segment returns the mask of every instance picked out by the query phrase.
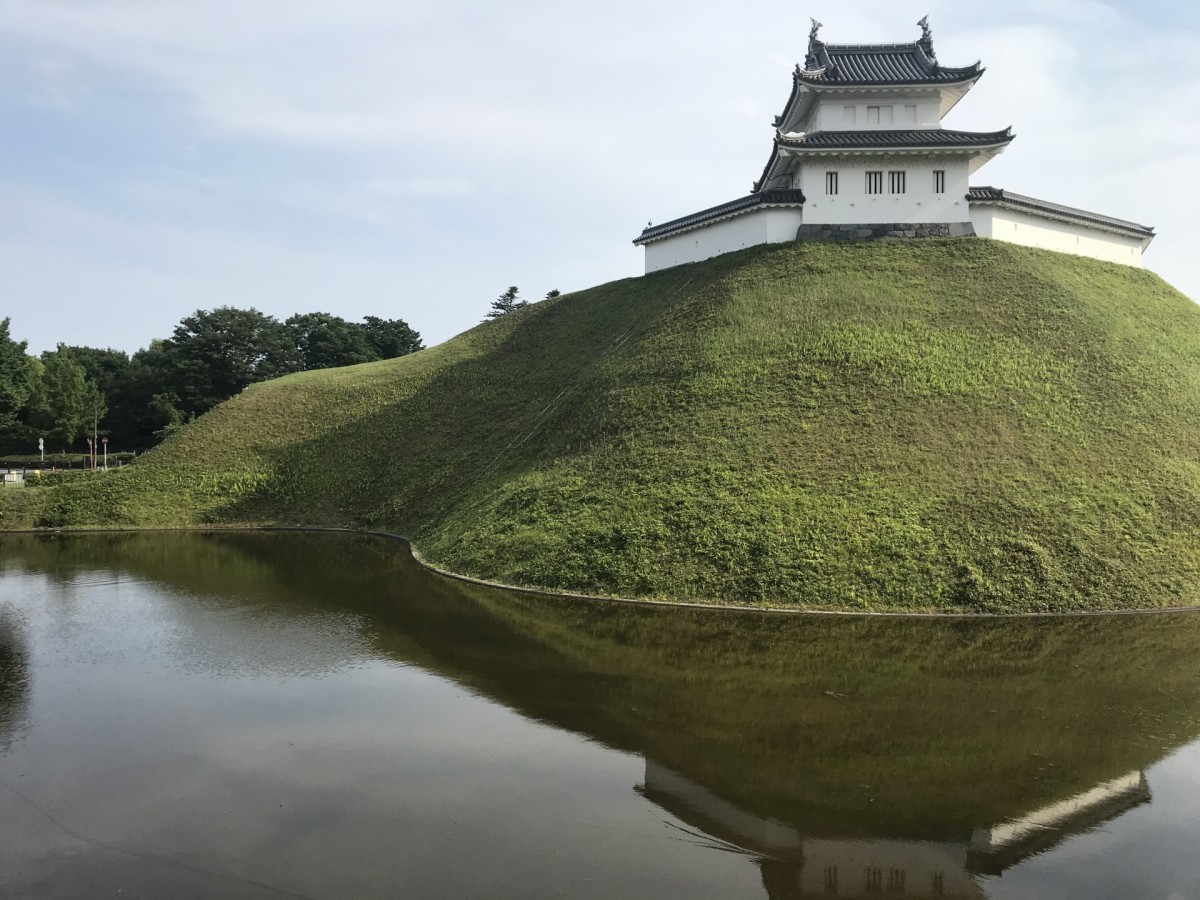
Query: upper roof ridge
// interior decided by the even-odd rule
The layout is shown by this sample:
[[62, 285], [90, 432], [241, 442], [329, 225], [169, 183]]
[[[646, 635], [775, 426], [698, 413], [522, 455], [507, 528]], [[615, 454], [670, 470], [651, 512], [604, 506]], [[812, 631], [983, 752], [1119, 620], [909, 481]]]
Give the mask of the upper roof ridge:
[[938, 84], [974, 79], [983, 73], [979, 61], [970, 66], [944, 67], [939, 63], [934, 49], [929, 17], [925, 16], [917, 23], [923, 31], [917, 40], [908, 42], [835, 44], [822, 41], [818, 33], [824, 24], [813, 18], [809, 38], [808, 49], [803, 66], [796, 66], [796, 79], [810, 83], [854, 85], [875, 84]]
[[860, 43], [842, 44], [828, 43], [823, 45], [827, 50], [840, 51], [887, 51], [906, 50], [911, 51], [917, 49], [919, 42], [896, 42], [892, 43]]

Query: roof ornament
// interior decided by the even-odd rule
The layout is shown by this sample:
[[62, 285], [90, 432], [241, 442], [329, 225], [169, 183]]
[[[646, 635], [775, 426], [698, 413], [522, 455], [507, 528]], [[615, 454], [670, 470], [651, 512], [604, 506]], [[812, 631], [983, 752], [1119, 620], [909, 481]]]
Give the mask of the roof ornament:
[[823, 27], [823, 23], [815, 19], [810, 17], [812, 25], [810, 32], [808, 50], [805, 60], [805, 68], [811, 70], [819, 67], [821, 63], [818, 56], [818, 51], [822, 44], [818, 35], [819, 29]]
[[932, 32], [928, 14], [917, 23], [922, 29], [922, 35], [918, 42], [919, 45], [933, 62], [937, 62], [936, 55], [933, 46]]

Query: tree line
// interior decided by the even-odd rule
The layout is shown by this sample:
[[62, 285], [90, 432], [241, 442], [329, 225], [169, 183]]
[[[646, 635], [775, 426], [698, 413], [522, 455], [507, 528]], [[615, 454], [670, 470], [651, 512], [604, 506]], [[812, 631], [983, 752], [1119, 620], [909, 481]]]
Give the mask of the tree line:
[[401, 356], [422, 349], [421, 336], [402, 320], [368, 316], [356, 323], [325, 312], [296, 314], [283, 321], [255, 310], [226, 307], [197, 311], [181, 320], [169, 338], [156, 340], [132, 355], [113, 349], [63, 345], [34, 357], [26, 352], [28, 343], [11, 337], [9, 319], [0, 320], [0, 453], [28, 453], [44, 437], [47, 450], [67, 451], [95, 430], [110, 437], [112, 449], [142, 450], [154, 445], [184, 424], [253, 384], [293, 372], [344, 366]]

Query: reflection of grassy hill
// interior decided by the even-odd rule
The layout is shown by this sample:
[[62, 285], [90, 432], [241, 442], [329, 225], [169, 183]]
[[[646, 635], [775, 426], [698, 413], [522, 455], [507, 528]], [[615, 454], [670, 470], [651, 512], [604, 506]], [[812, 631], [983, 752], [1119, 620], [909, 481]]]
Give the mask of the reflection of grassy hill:
[[754, 249], [537, 304], [410, 357], [341, 370], [307, 373], [256, 386], [206, 416], [128, 471], [35, 494], [41, 523], [161, 525], [265, 521], [381, 527], [410, 533], [429, 558], [461, 571], [516, 583], [621, 594], [851, 608], [999, 610], [1175, 605], [1200, 597], [1200, 310], [1148, 272], [998, 243], [959, 240], [845, 246], [806, 244]]
[[792, 824], [807, 834], [888, 834], [930, 838], [949, 837], [1031, 811], [1152, 763], [1200, 733], [1200, 689], [1194, 673], [1200, 618], [1185, 615], [1160, 618], [969, 622], [774, 618], [694, 611], [617, 609], [478, 594], [475, 599], [525, 635], [599, 681], [611, 675], [624, 690], [596, 694], [593, 707], [614, 743], [635, 748], [744, 809]]
[[110, 535], [40, 541], [40, 557], [20, 554], [38, 569], [65, 574], [78, 571], [100, 540], [110, 565], [195, 592], [257, 597], [265, 616], [352, 616], [366, 640], [383, 655], [440, 673], [530, 716], [626, 751], [643, 754], [752, 814], [778, 819], [811, 836], [966, 839], [973, 828], [1030, 812], [1151, 764], [1200, 734], [1200, 689], [1195, 664], [1200, 615], [1017, 621], [963, 621], [791, 617], [561, 602], [456, 585], [404, 564], [399, 548], [384, 542], [327, 536], [226, 534], [214, 536]]

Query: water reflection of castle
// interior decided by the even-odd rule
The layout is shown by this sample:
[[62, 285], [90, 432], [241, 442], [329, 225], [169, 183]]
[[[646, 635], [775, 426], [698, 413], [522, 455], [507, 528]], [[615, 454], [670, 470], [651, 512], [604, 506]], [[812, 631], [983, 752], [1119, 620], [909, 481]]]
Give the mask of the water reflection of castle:
[[644, 786], [637, 788], [645, 797], [718, 842], [735, 847], [758, 859], [768, 896], [774, 900], [796, 900], [808, 897], [875, 897], [888, 894], [915, 897], [986, 898], [986, 891], [978, 876], [998, 874], [1021, 861], [1150, 800], [1150, 791], [1143, 772], [1134, 771], [1057, 803], [1043, 807], [1019, 819], [976, 829], [969, 839], [961, 842], [876, 839], [808, 839], [790, 826], [743, 810], [647, 757]]

